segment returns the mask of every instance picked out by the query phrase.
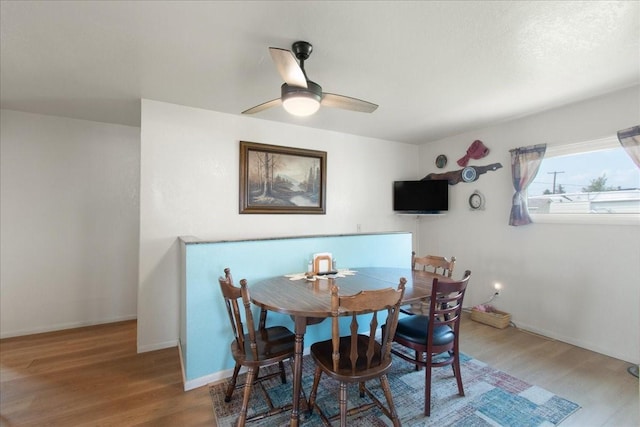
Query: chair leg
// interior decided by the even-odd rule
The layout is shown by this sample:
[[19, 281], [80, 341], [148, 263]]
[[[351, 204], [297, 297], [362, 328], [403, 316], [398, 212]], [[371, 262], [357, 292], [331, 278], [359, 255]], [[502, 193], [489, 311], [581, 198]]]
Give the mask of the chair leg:
[[236, 386], [237, 378], [239, 373], [240, 367], [240, 365], [236, 363], [232, 377], [231, 381], [227, 389], [225, 396], [225, 402], [230, 402], [232, 397], [232, 395]]
[[340, 418], [340, 427], [347, 427], [347, 385], [345, 382], [341, 382], [339, 388], [339, 396]]
[[359, 385], [359, 394], [360, 398], [364, 398], [365, 396], [365, 384], [364, 382], [360, 382]]
[[245, 385], [244, 389], [244, 393], [243, 400], [240, 412], [236, 423], [236, 427], [244, 427], [246, 421], [249, 401], [251, 393], [256, 376], [255, 369], [250, 368], [247, 373]]
[[[415, 353], [415, 357], [416, 361], [421, 362], [419, 363], [424, 362], [424, 353], [420, 351], [416, 350]], [[416, 364], [415, 366], [415, 370], [418, 371], [419, 371], [423, 368], [422, 367], [420, 364]]]
[[402, 425], [401, 424], [397, 414], [393, 400], [389, 383], [387, 375], [382, 375], [380, 378], [381, 385], [385, 396], [387, 401], [389, 411], [391, 415], [391, 420], [394, 427], [398, 427]]
[[461, 376], [461, 372], [458, 352], [456, 352], [454, 356], [454, 360], [452, 365], [458, 388], [458, 392], [460, 396], [465, 396], [464, 392], [462, 380]]
[[282, 384], [286, 384], [286, 376], [285, 369], [283, 361], [280, 361], [279, 363], [280, 375]]
[[425, 394], [424, 413], [426, 416], [430, 416], [430, 404], [431, 394], [432, 364], [431, 366], [432, 360], [432, 356], [429, 354], [426, 355], [425, 382]]
[[314, 407], [317, 394], [317, 390], [320, 380], [322, 372], [321, 368], [317, 366], [314, 374], [314, 378], [311, 391], [310, 394], [308, 406], [309, 406], [309, 414], [310, 416], [313, 412]]

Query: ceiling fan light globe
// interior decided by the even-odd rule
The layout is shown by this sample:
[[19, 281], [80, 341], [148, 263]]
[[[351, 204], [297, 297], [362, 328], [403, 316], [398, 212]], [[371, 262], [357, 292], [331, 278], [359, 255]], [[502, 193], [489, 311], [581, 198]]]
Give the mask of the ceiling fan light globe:
[[286, 83], [281, 86], [281, 98], [283, 106], [288, 113], [298, 116], [308, 116], [313, 114], [319, 110], [322, 97], [322, 87], [311, 81], [307, 81], [308, 88], [298, 87], [286, 84]]
[[320, 102], [316, 99], [314, 97], [310, 97], [300, 94], [293, 96], [289, 97], [283, 100], [283, 106], [285, 110], [289, 113], [293, 115], [300, 116], [309, 116], [317, 112], [320, 106]]

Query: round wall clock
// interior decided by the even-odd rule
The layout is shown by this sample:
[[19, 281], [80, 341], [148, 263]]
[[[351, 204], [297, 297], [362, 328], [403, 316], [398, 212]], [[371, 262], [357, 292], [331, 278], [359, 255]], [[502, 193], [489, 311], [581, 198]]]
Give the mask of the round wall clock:
[[469, 205], [471, 210], [482, 210], [484, 209], [485, 201], [484, 197], [480, 192], [476, 190], [470, 196], [468, 200]]
[[447, 157], [444, 155], [442, 154], [437, 156], [436, 161], [435, 163], [438, 168], [443, 168], [447, 163]]

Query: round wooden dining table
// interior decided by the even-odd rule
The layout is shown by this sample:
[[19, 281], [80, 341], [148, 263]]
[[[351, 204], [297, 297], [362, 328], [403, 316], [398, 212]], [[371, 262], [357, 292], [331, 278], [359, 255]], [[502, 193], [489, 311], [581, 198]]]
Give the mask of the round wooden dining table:
[[341, 295], [351, 295], [363, 290], [372, 290], [398, 287], [401, 276], [407, 279], [402, 305], [418, 301], [430, 297], [433, 279], [450, 280], [434, 273], [423, 271], [415, 271], [408, 268], [360, 267], [344, 272], [338, 272], [337, 277], [329, 276], [312, 280], [285, 276], [276, 276], [256, 282], [250, 286], [251, 301], [257, 306], [272, 311], [291, 315], [295, 325], [295, 351], [293, 365], [293, 398], [290, 426], [297, 427], [299, 420], [299, 408], [302, 378], [302, 362], [304, 346], [304, 336], [308, 325], [317, 323], [331, 316], [330, 290], [333, 283], [337, 285]]

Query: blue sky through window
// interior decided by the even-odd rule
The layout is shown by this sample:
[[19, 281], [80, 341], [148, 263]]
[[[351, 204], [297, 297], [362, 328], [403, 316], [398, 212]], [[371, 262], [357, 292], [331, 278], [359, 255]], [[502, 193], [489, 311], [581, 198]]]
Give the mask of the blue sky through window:
[[542, 195], [545, 190], [553, 191], [554, 172], [558, 172], [556, 176], [556, 190], [560, 184], [566, 193], [581, 192], [584, 187], [588, 187], [592, 180], [606, 174], [606, 186], [624, 189], [633, 189], [640, 188], [640, 170], [621, 147], [619, 148], [569, 155], [545, 158], [534, 181], [529, 187], [527, 192], [529, 196]]

